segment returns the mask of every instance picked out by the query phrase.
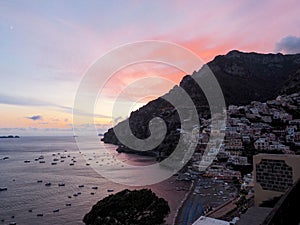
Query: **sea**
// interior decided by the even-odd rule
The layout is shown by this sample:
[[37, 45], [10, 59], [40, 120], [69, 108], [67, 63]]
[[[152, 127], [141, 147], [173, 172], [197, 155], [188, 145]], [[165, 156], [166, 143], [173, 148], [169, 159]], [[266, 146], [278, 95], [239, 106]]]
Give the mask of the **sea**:
[[[109, 195], [125, 189], [137, 189], [137, 187], [126, 186], [113, 182], [108, 179], [103, 177], [92, 168], [87, 160], [79, 150], [74, 137], [26, 137], [7, 139], [0, 139], [0, 188], [7, 188], [7, 190], [0, 191], [0, 224], [9, 224], [12, 222], [23, 225], [80, 225], [84, 224], [82, 221], [84, 215], [90, 211], [92, 206], [100, 200]], [[145, 188], [150, 188], [158, 195], [164, 198], [168, 201], [171, 208], [171, 213], [167, 220], [170, 224], [179, 204], [184, 196], [184, 193], [175, 192], [181, 184], [172, 179], [162, 182]], [[119, 153], [116, 152], [116, 146], [102, 143], [100, 141], [89, 148], [95, 152], [107, 151], [117, 159], [130, 164], [137, 165], [149, 164], [154, 163], [154, 159], [150, 157]], [[120, 169], [120, 177], [131, 177], [130, 171]], [[105, 164], [106, 159], [96, 159]]]

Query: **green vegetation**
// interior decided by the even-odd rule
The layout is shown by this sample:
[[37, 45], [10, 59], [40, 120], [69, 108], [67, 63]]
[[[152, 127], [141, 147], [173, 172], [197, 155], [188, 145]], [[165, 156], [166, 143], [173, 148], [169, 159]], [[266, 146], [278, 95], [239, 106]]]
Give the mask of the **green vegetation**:
[[149, 189], [135, 190], [131, 191], [127, 189], [107, 197], [97, 203], [93, 206], [91, 211], [84, 216], [83, 222], [87, 225], [162, 225], [165, 221], [165, 217], [169, 214], [170, 210], [167, 201], [159, 197]]

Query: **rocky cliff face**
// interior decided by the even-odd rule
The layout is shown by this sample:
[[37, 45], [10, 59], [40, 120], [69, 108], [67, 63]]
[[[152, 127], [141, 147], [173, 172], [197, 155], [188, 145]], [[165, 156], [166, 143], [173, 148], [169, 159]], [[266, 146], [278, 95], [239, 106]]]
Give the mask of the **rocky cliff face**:
[[[234, 50], [225, 55], [218, 56], [212, 61], [207, 63], [217, 79], [222, 89], [225, 98], [226, 104], [243, 105], [249, 104], [252, 101], [264, 101], [276, 98], [279, 94], [299, 91], [300, 67], [300, 54], [290, 55], [272, 54], [245, 53]], [[165, 140], [154, 151], [169, 155], [172, 152], [178, 141], [179, 136], [178, 129], [180, 126], [179, 116], [173, 106], [161, 98], [150, 102], [136, 111], [131, 113], [129, 120], [130, 126], [134, 135], [139, 138], [143, 139], [149, 136], [148, 124], [151, 119], [158, 116], [162, 118], [166, 123], [168, 131]], [[201, 76], [201, 69], [199, 71], [184, 77], [180, 83], [180, 85], [191, 97], [197, 109], [200, 118], [205, 117], [209, 117], [209, 111], [206, 99], [200, 88], [193, 79], [194, 76]], [[112, 143], [120, 146], [119, 151], [135, 152], [122, 146], [116, 137], [113, 129], [109, 129], [104, 135], [102, 140], [106, 143]], [[175, 86], [169, 93], [176, 93], [179, 86]]]

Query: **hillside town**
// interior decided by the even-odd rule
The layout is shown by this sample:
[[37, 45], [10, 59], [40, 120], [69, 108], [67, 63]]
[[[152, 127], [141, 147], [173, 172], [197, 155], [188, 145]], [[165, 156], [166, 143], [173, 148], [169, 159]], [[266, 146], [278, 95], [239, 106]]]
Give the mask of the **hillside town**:
[[[205, 204], [202, 215], [218, 214], [212, 217], [224, 218], [228, 221], [238, 217], [254, 204], [253, 198], [254, 194], [253, 157], [258, 154], [300, 155], [300, 121], [299, 117], [300, 101], [300, 94], [296, 93], [291, 95], [279, 96], [275, 99], [263, 103], [255, 101], [246, 106], [236, 106], [232, 105], [228, 106], [226, 125], [222, 131], [225, 135], [224, 140], [211, 165], [207, 167], [204, 171], [200, 169], [201, 162], [205, 149], [210, 137], [211, 128], [210, 124], [211, 120], [206, 120], [202, 119], [197, 149], [193, 156], [191, 163], [185, 173], [179, 175], [177, 179], [182, 180], [193, 180], [194, 188], [193, 194], [188, 202], [193, 202], [198, 194], [209, 199], [206, 201], [214, 204]], [[218, 207], [223, 206], [225, 201], [223, 213], [219, 214], [215, 212]], [[217, 186], [222, 185], [221, 193]], [[234, 203], [227, 204], [226, 201], [233, 201]], [[229, 207], [227, 211], [225, 207]]]
[[[219, 150], [217, 157], [216, 163], [221, 163], [228, 162], [226, 164], [246, 166], [253, 163], [251, 161], [253, 155], [260, 153], [281, 154], [300, 154], [300, 121], [299, 117], [300, 101], [300, 94], [296, 93], [288, 96], [280, 96], [275, 100], [268, 101], [264, 103], [253, 101], [250, 105], [244, 106], [239, 106], [229, 105], [227, 113], [226, 127], [221, 132], [225, 133], [224, 141]], [[211, 131], [210, 126], [210, 120], [206, 120], [202, 119], [202, 124], [198, 142], [197, 150], [200, 152], [204, 150], [209, 140]], [[197, 165], [197, 151], [194, 157], [194, 165]], [[233, 176], [237, 175], [235, 172]]]

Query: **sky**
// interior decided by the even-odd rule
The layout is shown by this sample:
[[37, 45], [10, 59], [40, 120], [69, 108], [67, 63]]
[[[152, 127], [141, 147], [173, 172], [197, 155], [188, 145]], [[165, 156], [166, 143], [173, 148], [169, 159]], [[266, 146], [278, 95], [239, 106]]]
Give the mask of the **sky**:
[[[234, 0], [211, 0], [187, 1], [171, 0], [161, 1], [157, 0], [145, 1], [131, 0], [127, 1], [65, 0], [42, 1], [38, 0], [0, 0], [0, 74], [1, 78], [0, 95], [0, 135], [72, 135], [73, 104], [80, 82], [88, 70], [95, 61], [112, 50], [126, 44], [146, 40], [154, 40], [171, 42], [189, 49], [205, 62], [209, 62], [217, 55], [224, 54], [234, 49], [247, 52], [276, 53], [280, 52], [285, 54], [300, 53], [300, 2], [289, 0], [242, 1]], [[156, 63], [140, 63], [125, 67], [116, 72], [109, 80], [103, 80], [98, 100], [95, 104], [95, 125], [100, 131], [104, 131], [114, 123], [116, 118], [112, 118], [112, 110], [116, 98], [127, 87], [139, 79], [149, 77], [160, 77], [168, 80], [168, 82], [158, 82], [152, 85], [150, 89], [156, 90], [154, 95], [144, 91], [138, 101], [131, 98], [134, 93], [138, 93], [142, 90], [133, 91], [125, 96], [123, 100], [132, 103], [131, 108], [119, 115], [122, 120], [133, 110], [138, 108], [150, 100], [168, 91], [173, 85], [178, 84], [185, 73], [177, 68]], [[88, 124], [80, 124], [83, 128]]]

